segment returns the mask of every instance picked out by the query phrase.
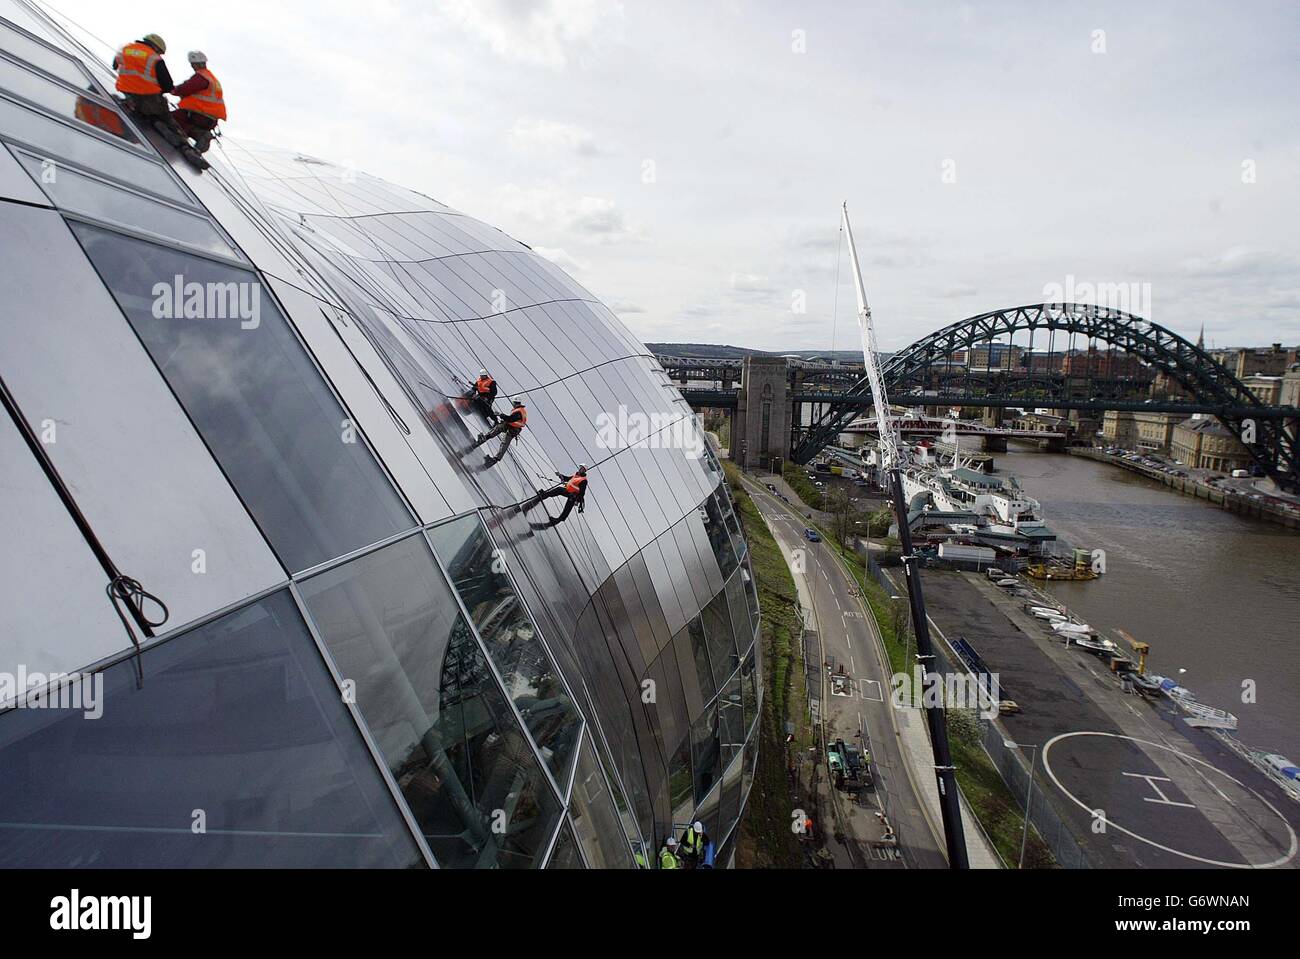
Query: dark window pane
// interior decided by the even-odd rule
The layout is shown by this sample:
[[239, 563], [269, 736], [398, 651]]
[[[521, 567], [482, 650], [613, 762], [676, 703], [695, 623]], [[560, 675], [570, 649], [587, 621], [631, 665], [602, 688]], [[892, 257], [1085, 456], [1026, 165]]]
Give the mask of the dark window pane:
[[743, 748], [745, 729], [743, 719], [741, 674], [738, 670], [726, 684], [721, 692], [718, 700], [721, 753], [721, 762], [724, 768], [730, 765], [732, 760]]
[[728, 578], [737, 567], [737, 559], [732, 545], [731, 538], [715, 496], [709, 496], [701, 506], [705, 527], [710, 543], [724, 579]]
[[[103, 671], [102, 716], [86, 720], [82, 711], [12, 710], [0, 718], [0, 866], [85, 867], [412, 867], [424, 861], [291, 598], [283, 591], [143, 653], [144, 688], [136, 688], [135, 667], [129, 660]], [[192, 833], [194, 810], [204, 811], [206, 833]]]
[[[747, 652], [754, 642], [754, 627], [749, 618], [749, 607], [743, 580], [744, 567], [727, 583], [726, 591], [733, 629], [738, 652]], [[738, 665], [738, 660], [732, 666]]]
[[709, 649], [709, 657], [713, 666], [714, 686], [705, 694], [705, 701], [709, 700], [727, 678], [739, 665], [733, 639], [733, 633], [728, 612], [726, 591], [715, 596], [702, 613], [705, 633]]
[[580, 752], [572, 794], [570, 815], [574, 829], [591, 868], [611, 869], [635, 867], [630, 848], [625, 841], [611, 794], [590, 742], [584, 737]]
[[740, 809], [743, 758], [738, 754], [736, 758], [724, 772], [720, 803], [718, 832], [711, 834], [714, 841], [718, 842], [728, 835], [738, 818]]
[[561, 811], [539, 763], [508, 706], [422, 535], [417, 534], [302, 583], [302, 594], [343, 678], [353, 680], [359, 707], [439, 864], [451, 868], [534, 867], [544, 851]]
[[537, 631], [476, 514], [431, 529], [430, 537], [490, 655], [538, 747], [559, 782], [566, 781], [570, 758], [581, 721], [557, 670], [538, 637]]
[[562, 825], [550, 858], [547, 864], [547, 869], [582, 869], [586, 868], [582, 861], [571, 830], [567, 825]]
[[[253, 274], [78, 223], [74, 229], [126, 315], [283, 562], [292, 571], [302, 570], [392, 536], [414, 522], [363, 442], [348, 429], [346, 414]], [[235, 284], [243, 304], [231, 319], [155, 318], [155, 283], [171, 288], [179, 277], [183, 284]]]
[[757, 718], [757, 674], [755, 666], [756, 662], [752, 650], [743, 663], [741, 674], [741, 689], [744, 717], [744, 729], [748, 732]]
[[690, 748], [690, 736], [683, 736], [679, 744], [670, 757], [670, 776], [669, 780], [670, 802], [674, 822], [689, 815], [694, 804], [693, 783]]
[[711, 707], [693, 724], [691, 735], [695, 777], [695, 801], [699, 803], [717, 780], [721, 770], [718, 734], [718, 720], [716, 708]]

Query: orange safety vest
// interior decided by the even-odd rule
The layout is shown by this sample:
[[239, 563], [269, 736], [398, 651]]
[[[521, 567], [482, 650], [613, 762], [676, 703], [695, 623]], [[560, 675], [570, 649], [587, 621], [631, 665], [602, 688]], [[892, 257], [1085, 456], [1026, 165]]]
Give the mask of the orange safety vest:
[[494, 382], [490, 376], [483, 376], [478, 378], [475, 385], [477, 390], [480, 395], [484, 396], [488, 395]]
[[124, 46], [117, 56], [118, 72], [116, 88], [119, 92], [136, 95], [150, 95], [163, 93], [158, 80], [157, 67], [162, 57], [152, 46], [142, 42], [133, 42]]
[[179, 104], [179, 108], [206, 115], [219, 120], [228, 119], [221, 85], [215, 76], [206, 68], [195, 69], [196, 74], [205, 78], [210, 83], [207, 88], [197, 93], [184, 97]]
[[78, 96], [75, 105], [74, 114], [77, 119], [104, 130], [124, 139], [131, 139], [120, 116], [113, 109], [90, 100], [83, 96]]
[[521, 415], [519, 421], [508, 421], [508, 426], [517, 431], [522, 431], [527, 422], [527, 411], [525, 406], [519, 406], [513, 410]]
[[565, 492], [572, 496], [575, 496], [580, 494], [587, 480], [586, 475], [574, 474], [567, 482], [565, 486]]

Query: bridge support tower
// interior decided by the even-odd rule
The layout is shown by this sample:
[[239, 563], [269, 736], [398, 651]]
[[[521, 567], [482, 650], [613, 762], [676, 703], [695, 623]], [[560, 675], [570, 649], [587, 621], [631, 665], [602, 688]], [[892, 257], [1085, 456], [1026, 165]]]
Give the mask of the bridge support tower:
[[731, 458], [745, 469], [771, 469], [775, 461], [788, 461], [793, 424], [793, 402], [786, 360], [776, 357], [750, 356], [744, 360], [732, 431]]
[[[1007, 452], [1007, 441], [1005, 436], [985, 435], [982, 439], [982, 449], [986, 452]], [[1003, 424], [1004, 410], [1000, 408], [988, 408], [984, 409], [983, 421], [984, 425], [995, 428], [1000, 428]]]

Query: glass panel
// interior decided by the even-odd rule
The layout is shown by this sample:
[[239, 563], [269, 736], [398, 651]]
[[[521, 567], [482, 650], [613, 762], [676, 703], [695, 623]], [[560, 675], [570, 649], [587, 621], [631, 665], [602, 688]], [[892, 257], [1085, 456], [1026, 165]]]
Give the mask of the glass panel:
[[[293, 571], [305, 569], [394, 535], [414, 522], [348, 419], [283, 318], [251, 273], [78, 223], [73, 228], [125, 314], [283, 562]], [[174, 318], [171, 291], [178, 282], [211, 292], [227, 289], [237, 293], [217, 313], [236, 314], [234, 319]], [[155, 297], [156, 283], [164, 293]]]
[[[413, 867], [424, 862], [291, 598], [283, 591], [142, 653], [144, 685], [137, 689], [134, 663], [129, 659], [103, 671], [102, 715], [86, 719], [82, 711], [16, 709], [0, 717], [0, 865], [54, 867]], [[206, 817], [205, 833], [191, 831], [196, 809]]]
[[747, 545], [745, 541], [724, 483], [717, 488], [716, 495], [734, 546], [737, 556], [743, 559], [747, 551]]
[[354, 681], [356, 701], [439, 864], [451, 868], [529, 868], [537, 865], [560, 817], [560, 806], [494, 678], [486, 660], [422, 536], [417, 534], [304, 582], [300, 590], [343, 679]]
[[572, 831], [566, 823], [561, 826], [560, 832], [547, 865], [546, 869], [582, 869], [586, 868], [581, 859]]
[[711, 698], [721, 685], [739, 665], [735, 649], [732, 630], [727, 609], [727, 597], [725, 592], [717, 595], [704, 610], [702, 615], [706, 639], [708, 643], [710, 660], [713, 666], [714, 685], [705, 695], [706, 701]]
[[504, 683], [540, 751], [559, 782], [565, 781], [571, 753], [582, 723], [556, 668], [539, 639], [537, 631], [504, 568], [502, 561], [476, 514], [433, 528], [428, 534]]
[[752, 650], [743, 663], [741, 673], [741, 690], [744, 720], [744, 729], [748, 733], [757, 717], [758, 702], [757, 695], [755, 658]]
[[721, 761], [724, 768], [729, 766], [734, 757], [738, 755], [743, 747], [745, 735], [743, 716], [741, 684], [741, 677], [739, 669], [727, 682], [719, 697], [719, 729], [721, 752]]
[[741, 794], [741, 783], [743, 767], [743, 759], [738, 753], [736, 758], [724, 772], [719, 813], [719, 823], [718, 832], [709, 834], [715, 843], [727, 836], [739, 817]]
[[590, 867], [602, 869], [636, 868], [631, 851], [624, 839], [613, 800], [589, 739], [584, 737], [579, 755], [575, 781], [573, 786], [570, 813], [572, 824]]
[[692, 726], [691, 736], [694, 761], [695, 787], [696, 802], [699, 803], [717, 780], [721, 769], [718, 733], [718, 718], [716, 708], [711, 706]]
[[[728, 581], [726, 592], [729, 604], [737, 651], [747, 651], [753, 643], [754, 633], [753, 625], [749, 618], [749, 607], [742, 577], [743, 569]], [[739, 665], [737, 660], [733, 665]]]
[[118, 111], [96, 97], [79, 94], [21, 67], [0, 56], [0, 87], [41, 106], [65, 118], [73, 118], [132, 143], [139, 142]]
[[44, 116], [4, 98], [0, 98], [0, 129], [6, 138], [20, 141], [55, 160], [65, 160], [134, 185], [163, 197], [188, 204], [193, 202], [174, 180], [166, 167], [132, 150], [117, 147], [77, 129]]
[[742, 577], [752, 625], [755, 630], [759, 627], [761, 612], [755, 582], [752, 574], [749, 556], [742, 567]]
[[669, 780], [670, 803], [674, 822], [688, 817], [694, 804], [693, 785], [689, 735], [682, 737], [680, 742], [670, 757]]
[[731, 540], [715, 496], [709, 496], [701, 506], [705, 528], [724, 580], [728, 578], [737, 567], [738, 563]]
[[20, 33], [7, 25], [0, 23], [0, 47], [18, 58], [34, 65], [78, 87], [90, 87], [89, 77], [78, 65], [66, 57]]
[[129, 228], [147, 232], [194, 247], [200, 250], [230, 257], [237, 254], [208, 218], [157, 202], [92, 177], [86, 176], [68, 167], [54, 166], [48, 175], [43, 175], [43, 160], [17, 150], [19, 160], [60, 209], [118, 223]]

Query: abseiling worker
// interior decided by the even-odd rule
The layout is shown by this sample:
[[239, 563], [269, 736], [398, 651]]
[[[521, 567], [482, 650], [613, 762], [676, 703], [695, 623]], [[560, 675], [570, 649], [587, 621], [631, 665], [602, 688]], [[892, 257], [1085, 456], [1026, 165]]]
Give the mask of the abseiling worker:
[[560, 483], [545, 490], [541, 490], [523, 507], [524, 513], [548, 499], [561, 496], [567, 499], [560, 516], [551, 519], [545, 526], [552, 527], [566, 520], [576, 504], [579, 513], [584, 512], [588, 468], [586, 464], [579, 464], [575, 473], [568, 476], [562, 473], [556, 473]]
[[195, 149], [204, 154], [211, 145], [213, 134], [219, 122], [227, 119], [227, 111], [221, 84], [209, 68], [206, 54], [198, 50], [189, 52], [188, 59], [194, 75], [171, 92], [181, 100], [172, 116], [180, 130], [194, 141]]
[[471, 384], [465, 399], [471, 402], [485, 417], [489, 423], [495, 424], [500, 418], [493, 405], [498, 393], [498, 387], [496, 382], [486, 369], [481, 369], [476, 380]]
[[522, 432], [527, 425], [527, 408], [522, 398], [513, 398], [511, 412], [500, 418], [499, 422], [485, 434], [480, 434], [471, 448], [477, 448], [493, 438], [504, 435], [504, 439], [497, 452], [488, 458], [488, 462], [494, 464], [502, 459], [506, 451]]

